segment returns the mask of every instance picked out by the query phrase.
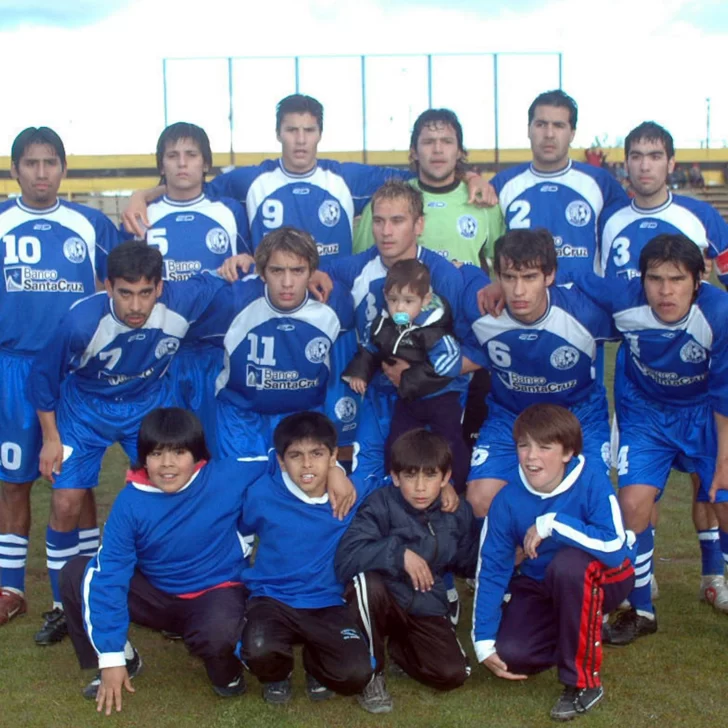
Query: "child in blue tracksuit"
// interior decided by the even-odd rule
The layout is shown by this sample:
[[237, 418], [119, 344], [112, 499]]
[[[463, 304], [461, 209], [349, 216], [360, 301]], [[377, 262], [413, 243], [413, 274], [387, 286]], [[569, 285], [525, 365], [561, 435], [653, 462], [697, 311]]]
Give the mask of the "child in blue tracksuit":
[[[525, 409], [515, 422], [513, 433], [519, 460], [518, 478], [507, 484], [494, 499], [484, 524], [473, 611], [473, 635], [476, 657], [498, 677], [518, 680], [556, 665], [565, 689], [550, 713], [554, 720], [568, 720], [592, 708], [604, 696], [600, 676], [603, 616], [625, 599], [634, 582], [634, 533], [625, 530], [616, 496], [600, 462], [594, 467], [582, 456], [582, 431], [577, 417], [564, 407], [542, 403]], [[522, 547], [525, 557], [514, 577], [517, 547]], [[503, 609], [504, 594], [510, 593], [510, 599]]]

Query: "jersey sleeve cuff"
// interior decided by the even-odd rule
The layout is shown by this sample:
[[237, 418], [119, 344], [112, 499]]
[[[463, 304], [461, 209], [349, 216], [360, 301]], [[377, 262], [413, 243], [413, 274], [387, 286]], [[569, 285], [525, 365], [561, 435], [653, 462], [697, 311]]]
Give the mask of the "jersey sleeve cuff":
[[552, 536], [553, 526], [557, 513], [547, 513], [537, 517], [535, 523], [537, 531], [542, 540]]
[[482, 663], [487, 658], [496, 653], [495, 640], [479, 640], [474, 642], [474, 649], [478, 662]]
[[99, 669], [126, 666], [126, 661], [123, 650], [122, 652], [104, 653], [99, 654], [98, 663]]

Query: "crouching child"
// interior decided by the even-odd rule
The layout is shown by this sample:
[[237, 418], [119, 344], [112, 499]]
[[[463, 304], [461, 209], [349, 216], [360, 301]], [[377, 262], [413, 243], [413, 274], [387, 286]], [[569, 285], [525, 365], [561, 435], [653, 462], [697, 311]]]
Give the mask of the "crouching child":
[[[524, 410], [514, 424], [513, 434], [518, 453], [519, 477], [506, 485], [494, 499], [483, 528], [474, 605], [474, 646], [478, 660], [500, 678], [518, 680], [556, 665], [564, 691], [550, 712], [553, 719], [565, 722], [589, 710], [604, 697], [601, 677], [603, 617], [626, 597], [634, 584], [634, 534], [624, 529], [617, 498], [601, 463], [588, 463], [582, 454], [582, 433], [578, 419], [563, 407], [539, 403]], [[517, 548], [521, 547], [526, 556], [514, 576]], [[510, 600], [502, 607], [505, 594], [510, 592]]]
[[471, 671], [449, 616], [449, 605], [444, 575], [450, 572], [472, 577], [477, 560], [478, 544], [471, 506], [463, 499], [452, 512], [443, 511], [442, 494], [451, 477], [452, 455], [447, 442], [441, 436], [419, 428], [398, 437], [391, 450], [391, 485], [377, 490], [362, 504], [339, 545], [336, 557], [336, 573], [340, 580], [349, 583], [347, 595], [358, 610], [359, 620], [370, 641], [376, 665], [375, 678], [359, 700], [363, 708], [374, 713], [391, 711], [393, 703], [384, 682], [385, 644], [388, 637], [388, 652], [395, 666], [423, 684], [441, 690], [451, 690], [462, 685]]
[[179, 408], [159, 408], [145, 415], [137, 438], [138, 463], [127, 475], [127, 485], [116, 498], [105, 527], [101, 546], [95, 558], [79, 557], [67, 563], [61, 573], [61, 593], [71, 639], [82, 669], [97, 668], [99, 672], [83, 691], [84, 697], [96, 700], [98, 711], [122, 710], [122, 688], [134, 693], [130, 680], [141, 671], [142, 659], [127, 639], [129, 622], [180, 635], [192, 654], [202, 658], [214, 691], [223, 698], [245, 692], [242, 665], [234, 653], [243, 624], [245, 600], [240, 577], [249, 549], [236, 531], [244, 494], [251, 483], [265, 472], [268, 458], [232, 459], [210, 462], [202, 426], [194, 414]]

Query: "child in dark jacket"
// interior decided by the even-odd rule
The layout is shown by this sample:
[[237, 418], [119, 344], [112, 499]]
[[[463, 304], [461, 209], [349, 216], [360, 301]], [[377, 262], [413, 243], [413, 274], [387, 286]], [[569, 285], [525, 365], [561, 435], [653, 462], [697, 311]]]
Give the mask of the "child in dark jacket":
[[385, 280], [384, 293], [387, 306], [372, 322], [359, 349], [342, 376], [356, 393], [364, 394], [368, 384], [384, 362], [392, 364], [399, 359], [408, 365], [402, 374], [397, 389], [398, 396], [392, 417], [389, 436], [385, 445], [385, 466], [389, 471], [391, 444], [401, 435], [416, 428], [425, 427], [442, 435], [448, 442], [453, 454], [453, 481], [458, 492], [462, 492], [469, 467], [469, 455], [461, 434], [460, 374], [462, 366], [460, 346], [453, 334], [453, 318], [448, 302], [433, 295], [430, 286], [430, 274], [427, 266], [416, 259], [397, 261], [390, 269]]
[[391, 710], [392, 702], [384, 682], [385, 639], [389, 636], [388, 651], [394, 663], [416, 680], [442, 691], [459, 687], [470, 674], [470, 668], [448, 615], [447, 590], [442, 576], [451, 570], [466, 576], [474, 573], [477, 557], [477, 535], [470, 506], [463, 499], [454, 513], [441, 511], [440, 493], [450, 478], [452, 455], [447, 443], [441, 436], [419, 428], [402, 435], [393, 445], [391, 474], [393, 485], [376, 490], [360, 507], [337, 549], [335, 568], [340, 582], [352, 581], [347, 590], [347, 597], [357, 605], [363, 631], [368, 635], [376, 665], [374, 678], [360, 699], [361, 706], [373, 713]]

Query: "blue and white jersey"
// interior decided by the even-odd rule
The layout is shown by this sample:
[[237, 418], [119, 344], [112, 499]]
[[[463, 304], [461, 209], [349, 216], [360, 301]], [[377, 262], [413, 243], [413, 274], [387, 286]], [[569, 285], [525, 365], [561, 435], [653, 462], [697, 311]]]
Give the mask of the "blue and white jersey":
[[486, 315], [473, 320], [472, 331], [480, 346], [475, 361], [491, 371], [491, 391], [488, 398], [516, 416], [530, 405], [546, 402], [570, 408], [592, 397], [604, 398], [604, 388], [595, 376], [595, 363], [598, 340], [614, 338], [610, 316], [577, 289], [569, 285], [549, 287], [547, 310], [541, 318], [529, 325], [512, 316], [507, 309], [498, 317]]
[[288, 172], [280, 159], [265, 161], [258, 166], [238, 168], [218, 176], [207, 185], [211, 192], [244, 201], [250, 225], [252, 245], [256, 247], [267, 233], [282, 226], [292, 226], [309, 232], [315, 238], [320, 256], [347, 256], [352, 254], [353, 219], [360, 214], [376, 190], [390, 178], [410, 179], [413, 174], [402, 170], [320, 159], [312, 170], [301, 175]]
[[[150, 203], [147, 213], [150, 224], [145, 237], [148, 244], [156, 246], [160, 251], [164, 260], [163, 280], [185, 280], [196, 273], [207, 271], [213, 272], [229, 257], [242, 253], [252, 253], [248, 241], [249, 233], [247, 216], [241, 204], [233, 199], [222, 198], [212, 199], [203, 193], [190, 201], [176, 201], [164, 196]], [[134, 237], [122, 227], [122, 234], [128, 239]]]
[[621, 186], [606, 170], [570, 160], [563, 170], [551, 173], [539, 172], [529, 163], [517, 165], [497, 174], [491, 181], [499, 196], [499, 201], [508, 229], [533, 228], [547, 228], [554, 237], [558, 262], [556, 283], [565, 282], [568, 273], [577, 275], [583, 271], [601, 274], [601, 264], [597, 244], [597, 223], [604, 209], [616, 203], [628, 204], [629, 200]]
[[590, 286], [590, 294], [612, 313], [616, 327], [625, 340], [624, 369], [616, 372], [615, 391], [621, 392], [620, 380], [630, 383], [647, 399], [671, 406], [692, 407], [708, 404], [721, 415], [728, 416], [728, 294], [707, 283], [700, 284], [697, 296], [686, 317], [676, 323], [668, 324], [659, 319], [648, 303], [639, 278], [616, 288], [605, 281], [602, 291], [598, 291], [596, 286]]
[[245, 566], [242, 572], [242, 580], [254, 598], [263, 596], [275, 599], [292, 607], [317, 609], [344, 604], [344, 585], [337, 580], [334, 566], [337, 547], [358, 509], [370, 493], [382, 484], [381, 479], [369, 478], [356, 482], [357, 501], [344, 519], [340, 521], [333, 515], [328, 493], [318, 497], [307, 496], [279, 467], [275, 455], [271, 451], [268, 472], [246, 491], [238, 530], [245, 535], [256, 535], [259, 541], [253, 566]]
[[689, 197], [669, 194], [666, 202], [655, 208], [641, 208], [634, 201], [625, 205], [618, 204], [605, 210], [600, 220], [601, 266], [605, 277], [613, 279], [619, 277], [630, 278], [639, 276], [639, 259], [641, 251], [650, 240], [660, 234], [684, 234], [701, 248], [709, 258], [718, 258], [722, 253], [726, 268], [719, 276], [722, 283], [728, 286], [728, 226], [716, 209], [706, 202]]
[[209, 341], [222, 339], [225, 351], [224, 366], [216, 382], [216, 396], [245, 410], [252, 410], [261, 414], [277, 414], [317, 408], [323, 404], [330, 371], [330, 349], [342, 329], [351, 327], [353, 316], [350, 294], [336, 287], [328, 304], [319, 303], [307, 295], [296, 309], [280, 310], [271, 303], [264, 282], [253, 274], [222, 290], [213, 301], [207, 314], [195, 325], [194, 336]]
[[46, 210], [26, 207], [18, 197], [0, 204], [0, 250], [3, 256], [3, 278], [0, 290], [0, 349], [7, 349], [17, 353], [33, 354], [43, 348], [72, 304], [94, 293], [97, 281], [106, 277], [106, 255], [119, 241], [119, 233], [109, 219], [97, 210], [81, 205], [60, 200]]
[[567, 463], [564, 479], [551, 493], [542, 493], [534, 490], [519, 467], [518, 478], [508, 483], [494, 498], [483, 528], [473, 610], [473, 642], [479, 662], [497, 651], [497, 635], [501, 617], [503, 598], [514, 571], [516, 547], [523, 546], [526, 531], [535, 524], [543, 540], [537, 550], [537, 559], [525, 559], [520, 565], [520, 573], [537, 581], [544, 581], [549, 564], [560, 550], [567, 547], [579, 548], [608, 567], [617, 568], [627, 559], [634, 560], [635, 535], [625, 529], [616, 495], [607, 475], [600, 467], [594, 467], [581, 455]]
[[61, 322], [51, 340], [36, 358], [31, 370], [29, 392], [31, 402], [37, 410], [54, 411], [61, 395], [61, 384], [67, 376], [69, 383], [85, 394], [117, 401], [142, 398], [158, 386], [191, 323], [203, 313], [217, 292], [227, 284], [220, 278], [205, 273], [183, 282], [167, 283], [144, 326], [132, 329], [116, 317], [112, 300], [105, 291], [77, 302]]
[[239, 582], [241, 570], [252, 550], [236, 529], [247, 487], [266, 472], [267, 459], [231, 459], [202, 463], [187, 484], [175, 493], [165, 493], [150, 483], [145, 470], [129, 472], [127, 485], [117, 496], [105, 525], [102, 544], [98, 553], [88, 564], [83, 582], [83, 608], [84, 626], [92, 645], [99, 655], [100, 668], [124, 664], [123, 652], [129, 624], [128, 589], [135, 570], [140, 571], [155, 588], [172, 595], [190, 595], [230, 582]]

